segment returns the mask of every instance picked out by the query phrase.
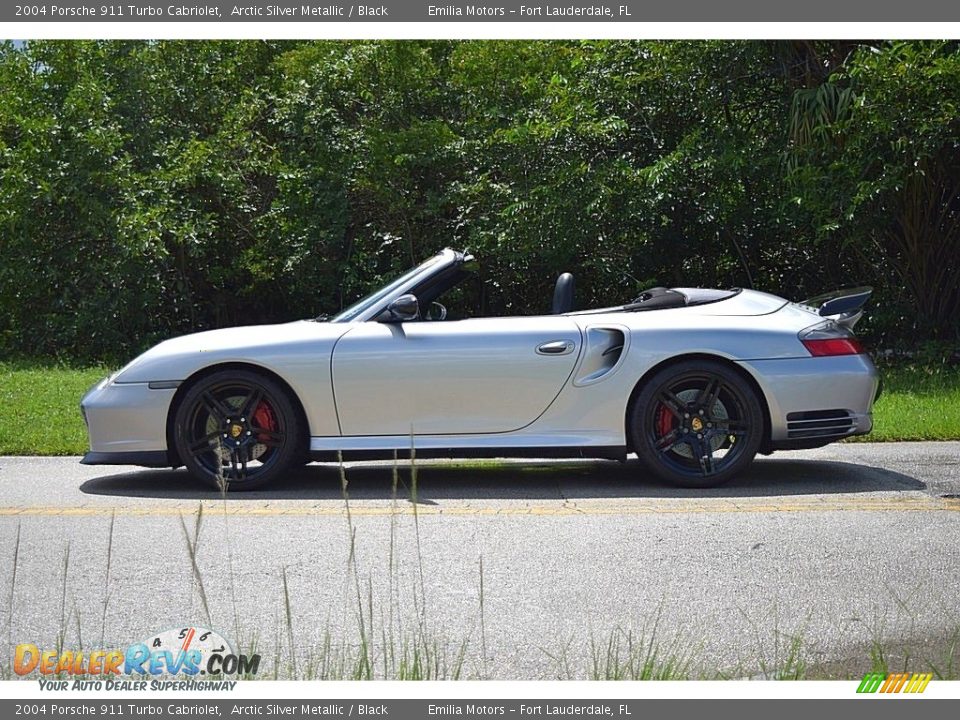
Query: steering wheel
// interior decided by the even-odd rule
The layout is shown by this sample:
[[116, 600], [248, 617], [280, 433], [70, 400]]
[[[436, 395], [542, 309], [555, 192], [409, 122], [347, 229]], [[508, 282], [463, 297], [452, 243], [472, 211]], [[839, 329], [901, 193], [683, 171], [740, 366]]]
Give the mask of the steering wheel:
[[441, 321], [446, 319], [447, 315], [447, 308], [441, 303], [435, 301], [431, 302], [430, 309], [427, 316], [430, 321]]

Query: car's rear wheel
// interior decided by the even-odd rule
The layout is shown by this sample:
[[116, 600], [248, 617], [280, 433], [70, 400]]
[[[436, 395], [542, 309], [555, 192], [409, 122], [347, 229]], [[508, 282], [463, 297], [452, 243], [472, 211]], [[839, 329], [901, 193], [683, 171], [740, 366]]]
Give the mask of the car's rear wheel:
[[301, 458], [303, 432], [298, 413], [284, 389], [275, 381], [253, 372], [241, 370], [223, 370], [201, 379], [189, 388], [179, 405], [174, 420], [174, 440], [179, 457], [191, 474], [213, 486], [228, 491], [254, 489], [270, 483], [290, 468], [293, 463]]
[[658, 372], [644, 384], [631, 409], [629, 427], [633, 447], [641, 461], [666, 482], [686, 487], [701, 488], [716, 486], [726, 482], [746, 468], [752, 461], [760, 446], [764, 431], [763, 411], [754, 389], [739, 373], [720, 362], [691, 360], [678, 363]]

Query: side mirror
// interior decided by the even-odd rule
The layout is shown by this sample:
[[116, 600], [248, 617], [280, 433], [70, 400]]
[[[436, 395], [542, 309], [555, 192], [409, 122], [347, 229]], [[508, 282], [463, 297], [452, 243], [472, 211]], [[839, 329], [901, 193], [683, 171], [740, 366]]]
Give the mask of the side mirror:
[[404, 294], [393, 301], [387, 308], [382, 319], [388, 322], [395, 321], [401, 322], [415, 320], [420, 317], [420, 312], [418, 300], [416, 296], [412, 294]]

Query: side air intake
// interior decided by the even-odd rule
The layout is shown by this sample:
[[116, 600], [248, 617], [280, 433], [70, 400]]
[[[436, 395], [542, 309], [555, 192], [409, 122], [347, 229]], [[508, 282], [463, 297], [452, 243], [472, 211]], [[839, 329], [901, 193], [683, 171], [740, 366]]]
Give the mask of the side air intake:
[[788, 438], [793, 439], [818, 438], [838, 438], [848, 434], [855, 427], [855, 418], [846, 410], [836, 409], [833, 410], [797, 412], [787, 414]]
[[586, 385], [600, 380], [607, 375], [618, 365], [623, 353], [625, 342], [625, 334], [623, 330], [607, 327], [595, 327], [587, 329], [584, 358], [578, 370], [574, 384], [578, 386]]

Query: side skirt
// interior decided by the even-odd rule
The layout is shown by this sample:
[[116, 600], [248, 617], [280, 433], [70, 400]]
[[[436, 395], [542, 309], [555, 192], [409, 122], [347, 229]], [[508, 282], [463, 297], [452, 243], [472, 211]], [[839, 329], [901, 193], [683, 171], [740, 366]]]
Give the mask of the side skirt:
[[576, 458], [626, 460], [627, 449], [622, 446], [584, 446], [582, 447], [524, 447], [440, 448], [406, 449], [374, 449], [337, 451], [333, 450], [311, 450], [309, 454], [311, 460], [319, 462], [336, 462], [341, 458], [346, 461], [389, 460], [395, 457], [399, 459], [409, 459], [413, 453], [417, 459], [460, 458]]

